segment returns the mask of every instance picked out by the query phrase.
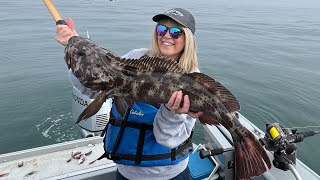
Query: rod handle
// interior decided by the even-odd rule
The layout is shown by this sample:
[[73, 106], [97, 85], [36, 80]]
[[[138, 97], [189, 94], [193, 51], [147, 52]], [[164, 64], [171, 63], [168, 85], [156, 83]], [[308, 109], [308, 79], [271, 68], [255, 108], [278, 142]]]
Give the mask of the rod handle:
[[203, 159], [210, 156], [222, 154], [224, 151], [222, 148], [216, 148], [218, 149], [206, 150], [208, 151], [204, 150], [200, 150], [200, 154], [199, 154], [201, 159]]

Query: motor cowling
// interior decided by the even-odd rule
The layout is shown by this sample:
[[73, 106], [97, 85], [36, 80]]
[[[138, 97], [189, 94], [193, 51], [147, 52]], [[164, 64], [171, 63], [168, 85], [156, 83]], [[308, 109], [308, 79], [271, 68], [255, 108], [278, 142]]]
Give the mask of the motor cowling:
[[[110, 113], [112, 105], [112, 99], [107, 99], [103, 104], [100, 110], [94, 115], [89, 118], [85, 121], [83, 121], [78, 124], [84, 137], [89, 137], [101, 134], [108, 122], [110, 118]], [[73, 86], [72, 93], [72, 116], [75, 123], [79, 115], [95, 100], [83, 94], [77, 89]]]

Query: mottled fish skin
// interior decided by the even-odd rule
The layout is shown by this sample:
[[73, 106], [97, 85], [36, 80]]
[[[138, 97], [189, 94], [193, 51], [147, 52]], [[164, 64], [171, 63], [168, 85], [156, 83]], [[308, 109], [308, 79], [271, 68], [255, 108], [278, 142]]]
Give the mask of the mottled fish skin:
[[[82, 38], [74, 36], [70, 38], [69, 42], [65, 50], [65, 59], [69, 69], [70, 67], [73, 72], [80, 82], [87, 87], [91, 88], [93, 90], [101, 90], [106, 88], [105, 86], [108, 84], [112, 85], [112, 82], [114, 82], [114, 78], [118, 76], [118, 70], [112, 68], [108, 68], [108, 73], [105, 73], [105, 67], [111, 67], [112, 63], [105, 61], [107, 54], [111, 58], [117, 60], [121, 59], [115, 55], [110, 51], [104, 50], [100, 47], [94, 43], [87, 43], [86, 41], [82, 41]], [[78, 58], [79, 61], [70, 61]], [[103, 64], [102, 62], [107, 63]]]
[[83, 85], [93, 90], [101, 92], [95, 101], [89, 105], [85, 111], [80, 115], [79, 120], [83, 120], [91, 116], [97, 112], [107, 97], [113, 96], [117, 96], [135, 101], [140, 101], [152, 104], [157, 103], [166, 103], [170, 98], [173, 92], [180, 90], [189, 96], [190, 102], [190, 110], [195, 112], [200, 111], [204, 112], [203, 116], [199, 117], [200, 122], [204, 124], [222, 125], [228, 130], [234, 139], [236, 166], [239, 179], [247, 179], [252, 176], [257, 176], [261, 174], [271, 167], [270, 161], [265, 151], [251, 132], [242, 126], [235, 115], [235, 111], [239, 110], [240, 106], [238, 101], [232, 93], [218, 82], [206, 75], [201, 73], [187, 73], [175, 62], [161, 58], [144, 56], [138, 60], [123, 59], [116, 55], [112, 52], [99, 46], [91, 40], [81, 37], [71, 37], [65, 51], [65, 59], [68, 66]]
[[[219, 114], [217, 106], [222, 103], [201, 85], [188, 76], [182, 69], [178, 67], [176, 63], [168, 61], [162, 61], [158, 59], [152, 59], [154, 62], [155, 60], [159, 63], [168, 64], [168, 68], [144, 71], [148, 66], [144, 64], [139, 64], [137, 68], [142, 68], [138, 72], [135, 65], [136, 64], [130, 65], [129, 60], [120, 61], [120, 58], [113, 53], [100, 47], [88, 39], [76, 37], [71, 39], [70, 42], [66, 48], [66, 62], [73, 72], [83, 85], [93, 90], [98, 90], [105, 91], [109, 95], [118, 96], [135, 101], [142, 101], [150, 103], [166, 103], [174, 91], [181, 90], [184, 94], [188, 94], [191, 104], [190, 110], [195, 111], [202, 111], [218, 120]], [[148, 58], [145, 61], [139, 60], [140, 61], [132, 60], [133, 63], [138, 62], [147, 62]], [[172, 70], [168, 71], [173, 65]], [[234, 127], [234, 125], [230, 125], [230, 127]], [[192, 73], [195, 74], [202, 74], [200, 73]], [[232, 121], [227, 124], [233, 123]]]

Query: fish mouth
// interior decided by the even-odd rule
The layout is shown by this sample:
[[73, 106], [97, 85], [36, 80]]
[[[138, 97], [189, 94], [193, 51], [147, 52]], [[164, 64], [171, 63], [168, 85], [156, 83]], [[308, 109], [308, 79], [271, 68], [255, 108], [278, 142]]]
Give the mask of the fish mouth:
[[78, 40], [78, 36], [73, 36], [69, 38], [68, 43], [65, 48], [65, 61], [69, 69], [71, 68], [71, 52], [73, 51], [71, 51], [73, 48], [73, 44]]
[[71, 55], [72, 57], [72, 50], [76, 48], [74, 48], [74, 44], [77, 40], [77, 38], [76, 38], [77, 36], [74, 36], [70, 38], [67, 45], [66, 44], [65, 51], [65, 61], [68, 67], [69, 70], [71, 67], [72, 59]]

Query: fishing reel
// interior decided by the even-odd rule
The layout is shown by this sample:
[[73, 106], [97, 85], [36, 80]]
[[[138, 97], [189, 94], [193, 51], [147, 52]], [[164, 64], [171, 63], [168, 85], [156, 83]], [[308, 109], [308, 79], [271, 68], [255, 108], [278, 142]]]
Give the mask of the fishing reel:
[[296, 163], [296, 153], [295, 153], [297, 148], [295, 144], [304, 140], [304, 138], [312, 136], [319, 133], [319, 131], [315, 131], [297, 132], [297, 129], [284, 128], [282, 127], [277, 123], [272, 123], [270, 124], [266, 124], [266, 133], [264, 137], [264, 138], [259, 139], [260, 143], [268, 150], [274, 152], [274, 156], [273, 165], [277, 168], [286, 171], [290, 169], [290, 171], [292, 167], [291, 165]]

